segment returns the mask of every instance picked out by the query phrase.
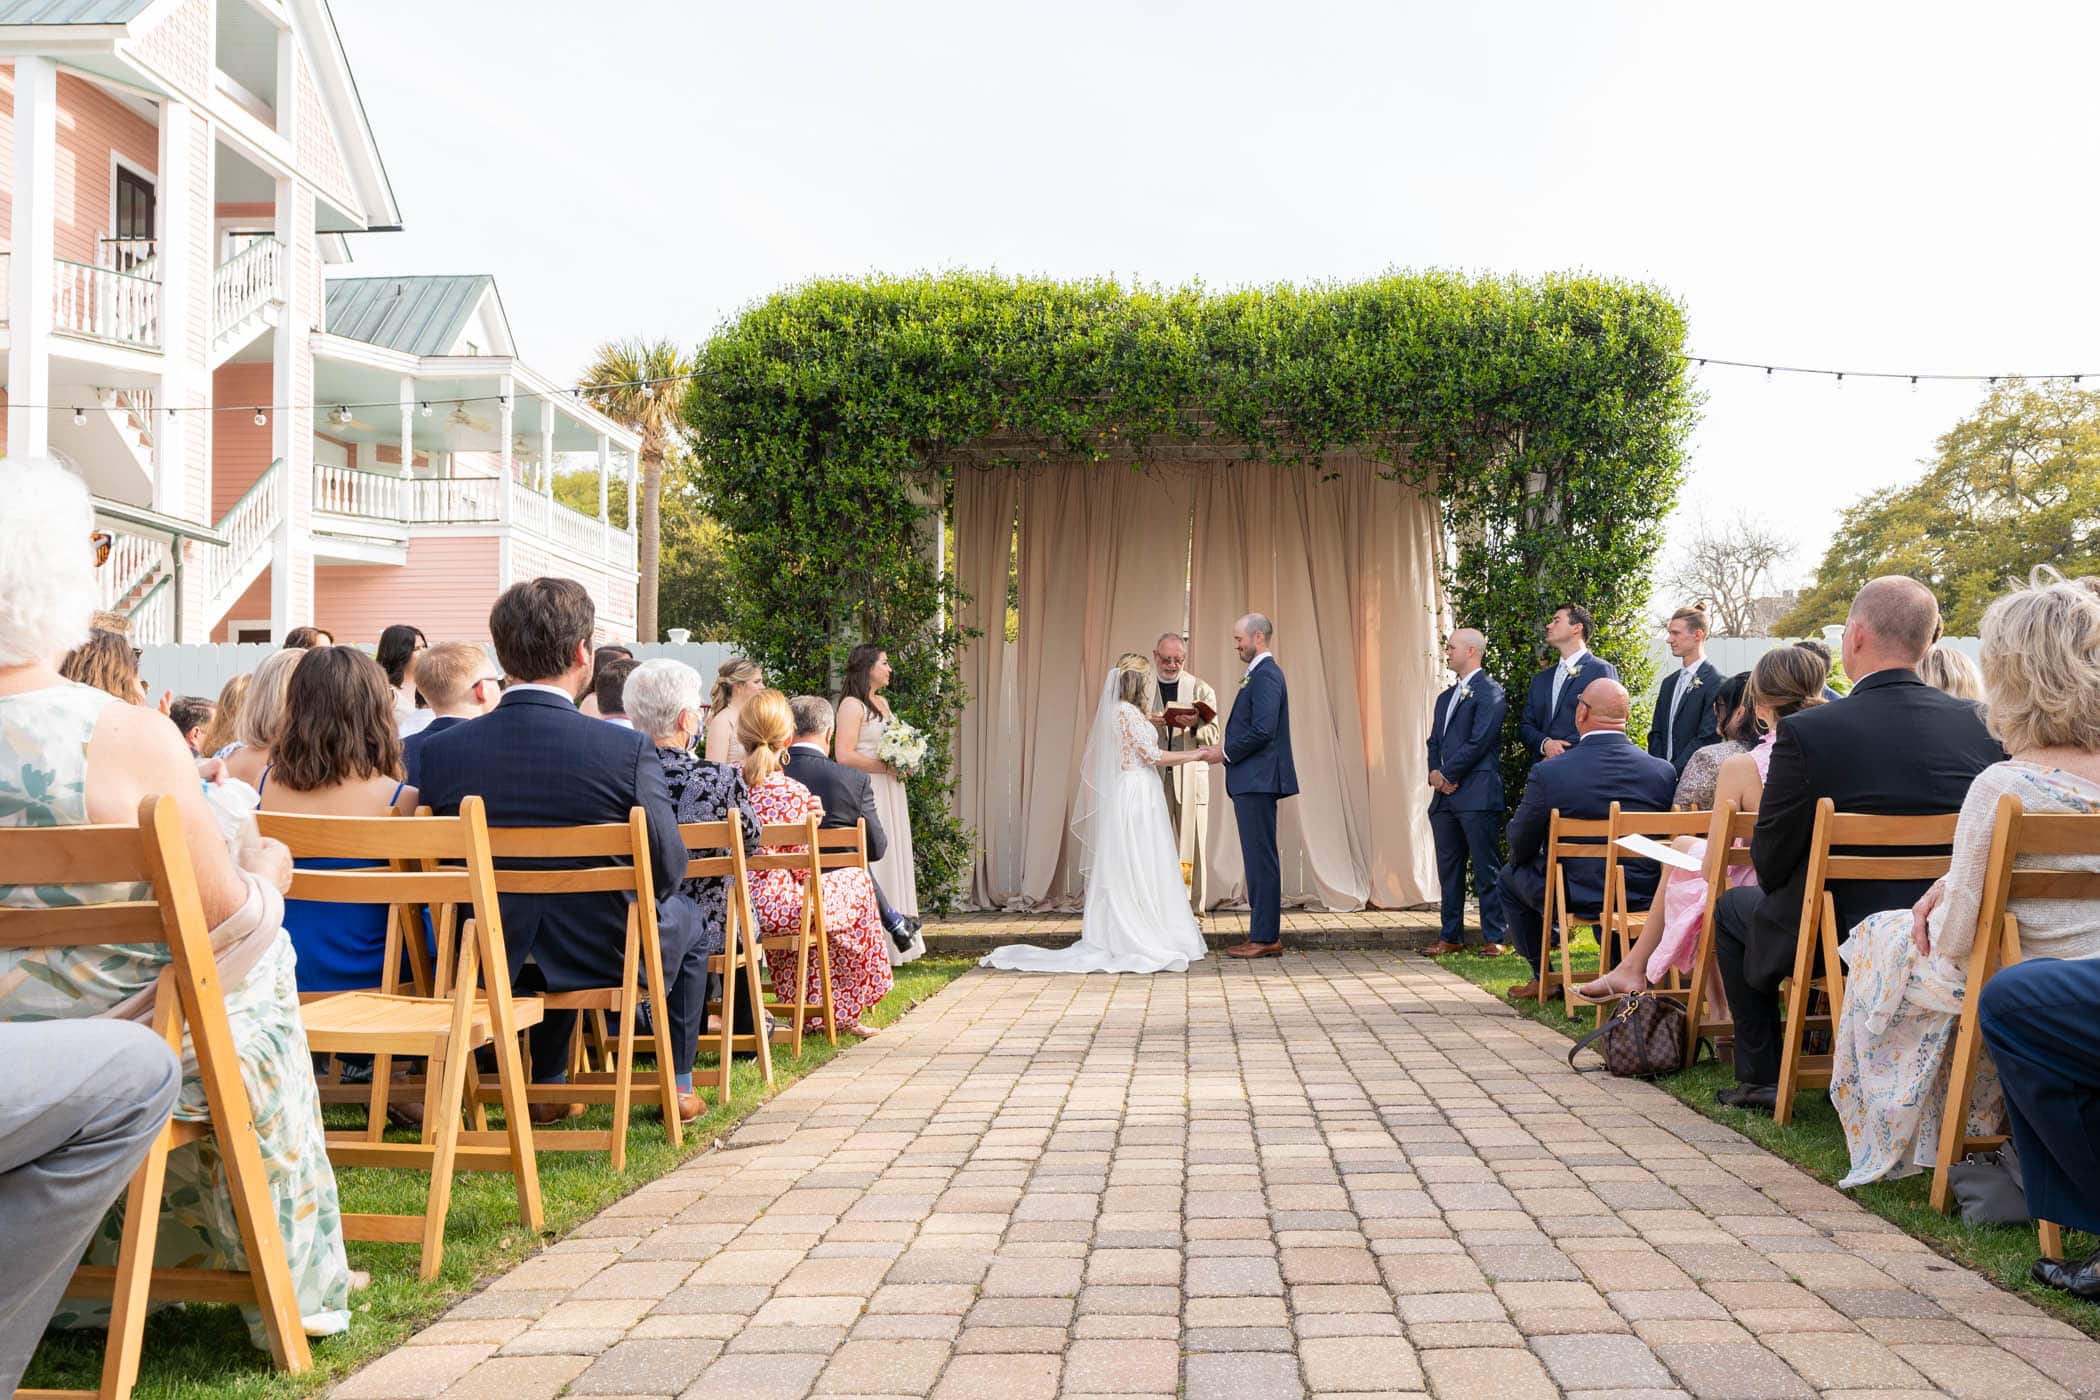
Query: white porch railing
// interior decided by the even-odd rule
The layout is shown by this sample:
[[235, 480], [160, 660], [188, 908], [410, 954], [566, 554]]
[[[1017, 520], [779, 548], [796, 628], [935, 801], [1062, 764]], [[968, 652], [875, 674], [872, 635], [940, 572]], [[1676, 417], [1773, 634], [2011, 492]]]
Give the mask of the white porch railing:
[[428, 524], [495, 523], [500, 517], [499, 481], [491, 477], [414, 479], [404, 484], [410, 487], [411, 523]]
[[168, 542], [163, 538], [134, 534], [112, 529], [112, 549], [108, 560], [96, 573], [99, 607], [106, 611], [125, 611], [134, 593], [173, 565]]
[[313, 510], [318, 513], [329, 513], [397, 523], [409, 523], [409, 489], [413, 483], [398, 476], [317, 464], [314, 473]]
[[603, 561], [628, 569], [635, 568], [635, 537], [593, 517], [577, 512], [518, 482], [489, 477], [411, 479], [385, 473], [317, 464], [314, 470], [314, 512], [403, 525], [498, 524], [502, 491], [510, 492], [510, 525], [518, 531], [548, 540], [584, 558]]
[[543, 537], [549, 534], [553, 504], [551, 499], [517, 482], [511, 482], [509, 486], [511, 503], [511, 520], [519, 528]]
[[216, 336], [282, 297], [283, 246], [275, 237], [256, 237], [246, 240], [242, 250], [216, 267], [214, 274], [213, 331]]
[[216, 600], [260, 550], [267, 550], [282, 513], [282, 471], [280, 462], [273, 462], [219, 521], [216, 529], [228, 540], [227, 548], [211, 550], [207, 557], [207, 596]]
[[161, 284], [149, 277], [55, 258], [54, 330], [131, 347], [158, 350], [161, 344], [160, 305]]
[[132, 643], [137, 646], [162, 645], [174, 641], [174, 594], [172, 577], [162, 577], [129, 613]]
[[150, 454], [155, 444], [156, 410], [157, 400], [153, 389], [142, 387], [121, 387], [113, 391], [113, 401], [116, 408], [128, 414], [132, 427]]
[[557, 543], [587, 558], [604, 558], [606, 553], [606, 538], [600, 523], [596, 518], [583, 515], [556, 502], [552, 503], [550, 536]]

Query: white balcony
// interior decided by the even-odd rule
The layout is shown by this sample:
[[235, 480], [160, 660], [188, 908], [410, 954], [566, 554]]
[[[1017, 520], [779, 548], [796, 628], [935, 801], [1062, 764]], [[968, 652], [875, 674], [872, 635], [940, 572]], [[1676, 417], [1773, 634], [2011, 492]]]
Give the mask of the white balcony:
[[[319, 530], [335, 526], [399, 539], [418, 526], [501, 526], [504, 482], [494, 477], [418, 478], [325, 465], [315, 466], [312, 506]], [[510, 529], [547, 542], [582, 560], [604, 563], [619, 571], [636, 568], [636, 538], [624, 529], [573, 510], [516, 482], [509, 485]]]

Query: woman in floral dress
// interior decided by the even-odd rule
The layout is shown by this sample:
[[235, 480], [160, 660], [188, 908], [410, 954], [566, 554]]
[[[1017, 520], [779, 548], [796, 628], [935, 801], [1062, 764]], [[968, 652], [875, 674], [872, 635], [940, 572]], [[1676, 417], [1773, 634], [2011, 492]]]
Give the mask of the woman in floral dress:
[[[824, 918], [838, 1029], [862, 1039], [875, 1033], [859, 1019], [892, 988], [893, 976], [872, 882], [866, 870], [851, 868], [825, 871], [821, 877]], [[782, 770], [781, 759], [794, 734], [788, 701], [780, 691], [768, 689], [743, 702], [738, 720], [738, 738], [746, 752], [744, 774], [757, 817], [765, 824], [800, 823], [823, 812], [821, 800]], [[793, 870], [765, 870], [751, 875], [752, 900], [762, 935], [792, 934], [799, 929], [803, 910], [804, 876]], [[775, 998], [785, 1001], [797, 1000], [793, 960], [768, 956], [768, 969]], [[818, 969], [813, 959], [799, 1000], [813, 1003], [819, 999]]]

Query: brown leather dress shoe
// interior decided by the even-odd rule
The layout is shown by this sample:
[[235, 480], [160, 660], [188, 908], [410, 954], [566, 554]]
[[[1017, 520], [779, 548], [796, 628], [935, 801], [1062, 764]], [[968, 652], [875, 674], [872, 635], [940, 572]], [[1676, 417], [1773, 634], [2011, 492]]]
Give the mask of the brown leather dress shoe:
[[1282, 955], [1283, 950], [1280, 941], [1263, 943], [1250, 942], [1225, 949], [1226, 956], [1247, 959], [1266, 957], [1278, 957]]
[[1465, 944], [1446, 941], [1440, 941], [1424, 950], [1424, 955], [1433, 958], [1450, 956], [1465, 951]]
[[677, 1096], [677, 1106], [681, 1124], [689, 1124], [696, 1120], [705, 1110], [705, 1100], [701, 1092], [696, 1090], [688, 1093], [682, 1093]]
[[1512, 1000], [1519, 1000], [1538, 999], [1540, 991], [1538, 982], [1534, 980], [1530, 982], [1509, 988], [1505, 995]]
[[528, 1106], [529, 1120], [535, 1126], [547, 1126], [582, 1115], [587, 1107], [580, 1103], [533, 1103]]
[[1480, 950], [1481, 956], [1489, 958], [1499, 958], [1508, 954], [1510, 950], [1506, 945], [1495, 943], [1483, 944]]

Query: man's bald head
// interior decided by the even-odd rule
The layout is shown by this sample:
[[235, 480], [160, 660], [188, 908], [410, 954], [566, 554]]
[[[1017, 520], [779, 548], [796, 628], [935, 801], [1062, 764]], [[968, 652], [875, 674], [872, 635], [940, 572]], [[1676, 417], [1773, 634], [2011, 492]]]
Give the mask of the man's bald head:
[[1583, 734], [1603, 730], [1625, 732], [1630, 715], [1632, 701], [1626, 688], [1616, 680], [1601, 678], [1590, 682], [1580, 694], [1576, 718], [1578, 732]]
[[1941, 633], [1941, 620], [1935, 597], [1922, 583], [1904, 575], [1874, 577], [1857, 592], [1852, 603], [1843, 640], [1847, 673], [1857, 679], [1881, 669], [1915, 669]]
[[1454, 673], [1462, 676], [1479, 667], [1485, 651], [1485, 637], [1479, 630], [1468, 627], [1460, 627], [1453, 631], [1448, 640], [1446, 650], [1446, 663]]

